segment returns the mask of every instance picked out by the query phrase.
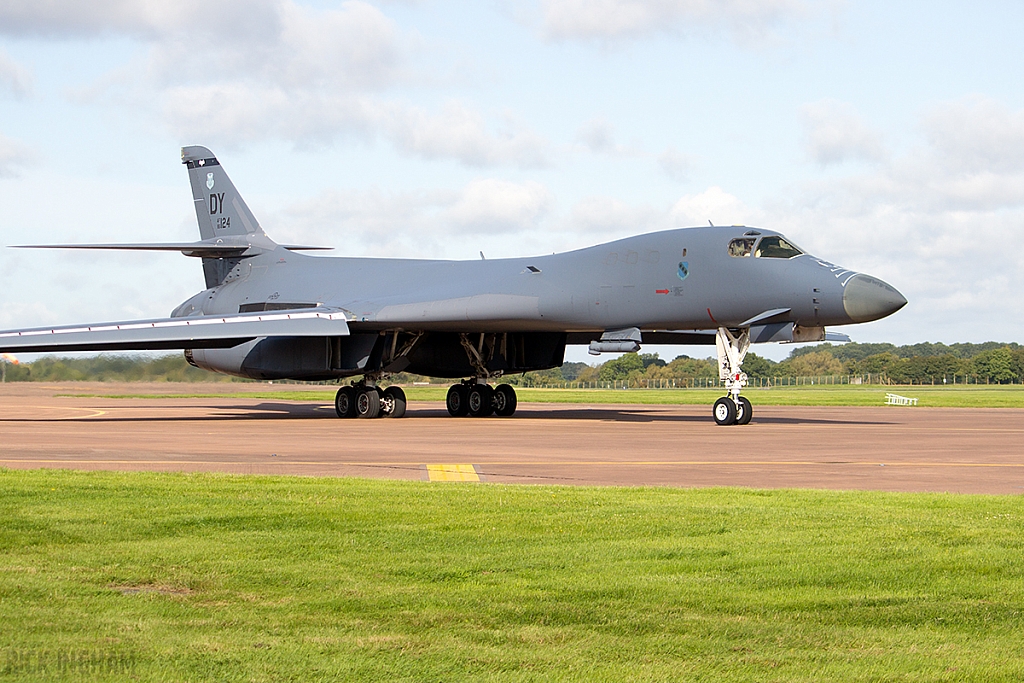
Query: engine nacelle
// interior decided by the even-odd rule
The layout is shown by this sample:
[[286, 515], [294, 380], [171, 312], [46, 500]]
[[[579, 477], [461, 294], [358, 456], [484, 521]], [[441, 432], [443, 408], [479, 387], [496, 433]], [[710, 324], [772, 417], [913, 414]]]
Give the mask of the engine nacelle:
[[359, 374], [367, 370], [367, 364], [380, 337], [375, 334], [355, 334], [348, 337], [270, 337], [257, 339], [229, 348], [185, 349], [185, 358], [191, 365], [206, 370], [245, 378], [263, 380], [286, 379], [323, 380]]
[[235, 376], [248, 378], [247, 374], [241, 369], [247, 355], [260, 340], [254, 340], [231, 348], [213, 348], [185, 349], [184, 356], [187, 362], [194, 367], [213, 372]]

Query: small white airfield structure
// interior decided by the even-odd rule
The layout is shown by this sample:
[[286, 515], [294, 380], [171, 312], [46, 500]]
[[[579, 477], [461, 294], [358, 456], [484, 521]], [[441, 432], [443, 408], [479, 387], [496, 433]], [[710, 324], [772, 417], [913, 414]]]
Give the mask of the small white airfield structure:
[[885, 405], [910, 406], [916, 406], [918, 402], [918, 398], [910, 398], [891, 393], [887, 393], [885, 396]]

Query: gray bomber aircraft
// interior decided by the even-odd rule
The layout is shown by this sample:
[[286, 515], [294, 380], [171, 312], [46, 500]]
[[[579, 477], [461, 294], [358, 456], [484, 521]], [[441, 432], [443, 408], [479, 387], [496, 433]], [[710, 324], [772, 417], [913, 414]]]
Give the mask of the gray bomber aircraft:
[[202, 259], [206, 288], [177, 307], [170, 318], [0, 331], [0, 352], [33, 352], [183, 349], [187, 361], [202, 369], [255, 379], [329, 380], [350, 377], [359, 379], [337, 391], [336, 408], [339, 417], [402, 417], [406, 399], [400, 387], [378, 388], [380, 380], [400, 371], [461, 380], [448, 390], [447, 407], [452, 416], [510, 416], [516, 411], [516, 393], [509, 384], [488, 385], [503, 375], [561, 366], [567, 344], [587, 344], [591, 353], [637, 351], [641, 344], [715, 344], [726, 396], [717, 400], [712, 411], [717, 424], [747, 424], [753, 415], [749, 400], [739, 394], [748, 379], [740, 367], [751, 342], [806, 342], [849, 339], [826, 331], [824, 327], [873, 321], [904, 307], [906, 299], [891, 285], [807, 254], [777, 232], [740, 226], [683, 228], [636, 236], [570, 252], [539, 257], [468, 261], [317, 257], [295, 253], [320, 247], [276, 244], [266, 235], [210, 149], [194, 145], [181, 150], [191, 183], [201, 241], [180, 243], [34, 245], [24, 247], [174, 251]]

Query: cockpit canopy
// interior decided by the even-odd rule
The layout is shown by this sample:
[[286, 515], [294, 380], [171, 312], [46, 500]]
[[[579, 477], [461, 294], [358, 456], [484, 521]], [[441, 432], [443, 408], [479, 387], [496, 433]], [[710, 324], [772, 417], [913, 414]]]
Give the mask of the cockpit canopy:
[[800, 255], [804, 252], [780, 236], [774, 235], [769, 235], [759, 238], [752, 236], [746, 236], [730, 240], [728, 247], [728, 252], [731, 257], [741, 258], [748, 257], [752, 254], [756, 258], [766, 258], [789, 259]]

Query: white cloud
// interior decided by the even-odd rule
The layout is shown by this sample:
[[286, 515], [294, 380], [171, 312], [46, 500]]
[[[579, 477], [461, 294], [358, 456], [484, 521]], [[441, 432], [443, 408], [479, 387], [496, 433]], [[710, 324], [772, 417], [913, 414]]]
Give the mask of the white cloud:
[[744, 36], [757, 36], [766, 34], [779, 22], [789, 17], [800, 16], [809, 11], [805, 3], [797, 0], [544, 0], [542, 4], [544, 34], [553, 39], [594, 39], [603, 40], [639, 37], [656, 32], [694, 32], [699, 30], [725, 28]]
[[[384, 192], [378, 189], [326, 192], [269, 215], [262, 221], [269, 234], [278, 241], [307, 243], [339, 247], [338, 255], [367, 255], [397, 257], [436, 257], [449, 258], [476, 254], [475, 250], [485, 247], [497, 254], [509, 252], [508, 234], [516, 234], [519, 249], [525, 236], [528, 242], [545, 230], [545, 223], [554, 202], [552, 194], [545, 186], [533, 181], [518, 183], [496, 178], [479, 178], [458, 189], [438, 189], [409, 192]], [[473, 249], [463, 248], [467, 240], [473, 241]]]
[[13, 61], [4, 51], [0, 49], [0, 93], [6, 91], [17, 98], [27, 95], [31, 90], [32, 76], [29, 70]]
[[550, 164], [550, 143], [503, 112], [488, 118], [465, 102], [450, 101], [432, 112], [386, 96], [391, 89], [430, 78], [416, 72], [412, 58], [421, 42], [415, 33], [403, 31], [377, 7], [359, 0], [349, 0], [334, 8], [321, 9], [298, 4], [295, 0], [223, 0], [178, 2], [113, 0], [73, 5], [61, 13], [62, 2], [14, 2], [0, 5], [0, 33], [66, 36], [115, 34], [132, 36], [148, 48], [145, 58], [120, 68], [81, 93], [79, 99], [103, 101], [134, 110], [150, 110], [180, 139], [215, 140], [220, 144], [242, 144], [276, 137], [302, 146], [329, 144], [342, 137], [383, 138], [404, 154], [429, 159], [453, 159], [470, 166], [540, 167]]
[[5, 301], [0, 303], [0, 329], [10, 329], [25, 325], [25, 321], [56, 321], [60, 318], [44, 304], [40, 302], [22, 303]]
[[813, 103], [804, 105], [801, 110], [805, 134], [805, 146], [808, 156], [817, 163], [823, 165], [837, 164], [849, 161], [865, 161], [876, 162], [884, 160], [887, 155], [880, 134], [870, 129], [857, 114], [851, 105], [833, 100], [823, 100]]
[[264, 84], [228, 82], [213, 84], [170, 87], [160, 93], [161, 114], [173, 132], [181, 139], [212, 140], [235, 144], [274, 137], [302, 144], [329, 142], [344, 135], [367, 136], [373, 134], [375, 113], [381, 106], [370, 98], [349, 94], [329, 94], [317, 92], [290, 90], [270, 83]]
[[511, 165], [527, 168], [549, 166], [550, 142], [508, 120], [504, 130], [494, 133], [489, 132], [482, 115], [455, 101], [446, 104], [438, 115], [430, 115], [419, 108], [392, 105], [374, 113], [374, 122], [401, 150], [427, 158], [455, 158], [470, 166]]
[[125, 34], [139, 36], [163, 35], [170, 32], [221, 33], [229, 40], [232, 32], [250, 32], [273, 20], [276, 0], [177, 0], [171, 3], [160, 0], [92, 0], [88, 3], [63, 0], [6, 0], [0, 6], [0, 26], [3, 33], [18, 36], [90, 36], [106, 34]]
[[591, 242], [599, 240], [623, 237], [641, 232], [645, 232], [665, 227], [665, 217], [663, 212], [652, 206], [634, 206], [611, 197], [593, 196], [577, 202], [572, 208], [566, 225], [570, 231], [586, 235]]
[[576, 141], [592, 153], [622, 157], [639, 156], [643, 154], [642, 150], [617, 143], [615, 139], [614, 127], [606, 119], [598, 117], [590, 120], [581, 125], [576, 134]]
[[925, 119], [924, 125], [929, 141], [938, 153], [945, 165], [951, 169], [959, 168], [968, 173], [999, 173], [1024, 171], [1024, 110], [1011, 111], [1004, 104], [992, 99], [979, 96], [974, 96], [937, 106]]
[[346, 1], [337, 9], [318, 10], [286, 0], [256, 5], [255, 17], [248, 8], [238, 12], [257, 25], [249, 30], [227, 28], [199, 12], [196, 17], [204, 42], [199, 42], [190, 27], [182, 31], [172, 22], [163, 25], [164, 32], [152, 39], [146, 74], [159, 85], [189, 83], [239, 83], [270, 85], [284, 89], [333, 89], [375, 91], [391, 86], [402, 79], [401, 65], [407, 45], [415, 42], [413, 36], [404, 34], [378, 9], [364, 2]]
[[362, 190], [327, 191], [262, 216], [261, 222], [271, 237], [280, 242], [292, 242], [337, 247], [336, 256], [438, 256], [435, 216], [456, 200], [458, 193], [444, 190], [397, 193], [370, 189]]
[[553, 197], [546, 187], [536, 182], [517, 183], [496, 179], [481, 179], [472, 181], [463, 190], [459, 199], [442, 214], [442, 220], [449, 221], [463, 231], [470, 232], [507, 233], [535, 229], [551, 208]]
[[0, 178], [6, 178], [18, 175], [22, 168], [32, 163], [36, 157], [35, 152], [25, 144], [0, 134]]
[[699, 193], [682, 196], [669, 211], [673, 227], [681, 227], [706, 225], [710, 222], [716, 225], [738, 225], [743, 224], [756, 225], [763, 214], [744, 205], [740, 199], [717, 186], [712, 186]]
[[675, 147], [669, 146], [659, 155], [657, 161], [662, 171], [672, 179], [681, 182], [687, 180], [694, 164], [694, 162], [692, 158], [679, 152]]

